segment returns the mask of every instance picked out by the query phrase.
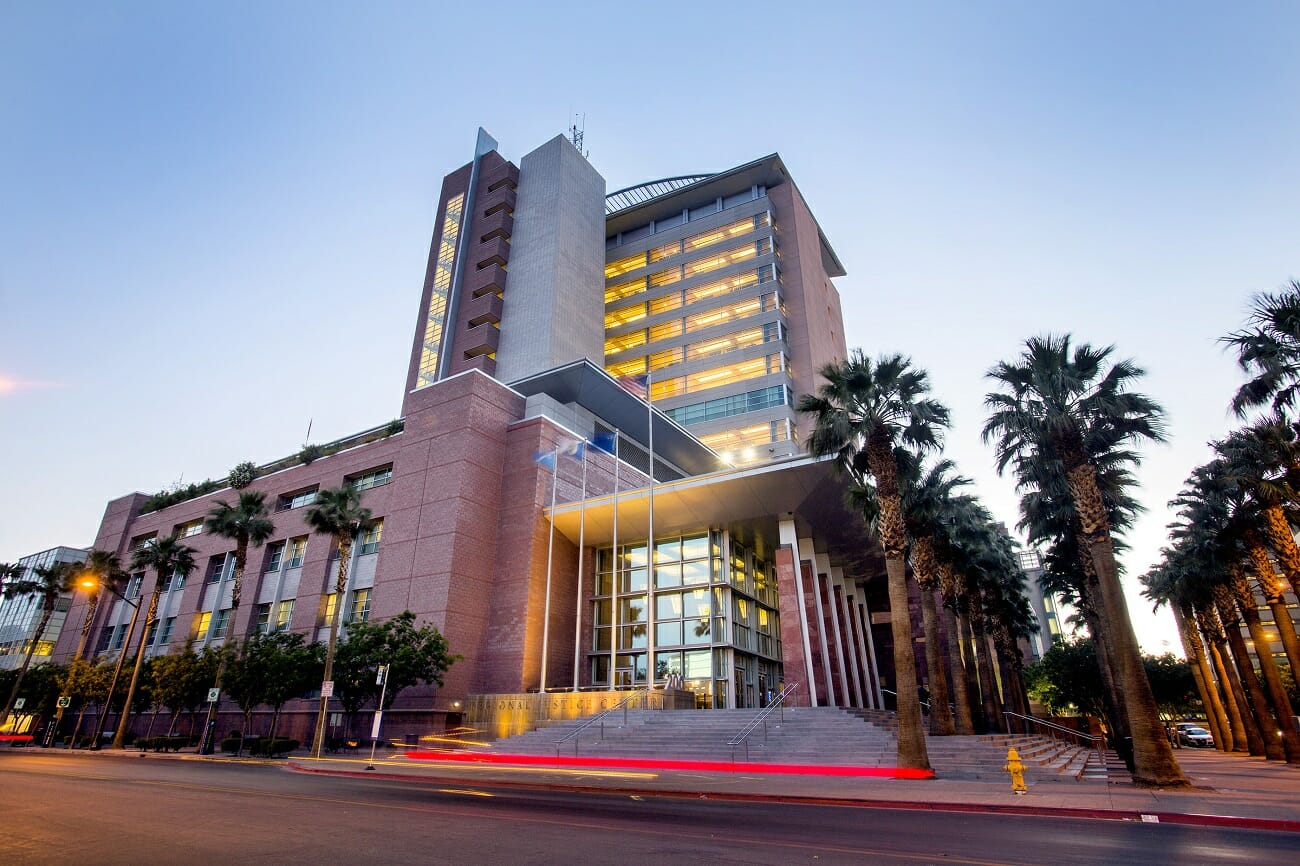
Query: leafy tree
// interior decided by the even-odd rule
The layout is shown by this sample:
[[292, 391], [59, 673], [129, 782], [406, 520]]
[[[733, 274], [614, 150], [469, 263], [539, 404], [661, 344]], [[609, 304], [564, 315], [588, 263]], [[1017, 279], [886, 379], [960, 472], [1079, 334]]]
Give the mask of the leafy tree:
[[269, 705], [275, 710], [271, 731], [273, 735], [281, 707], [290, 699], [300, 696], [317, 684], [321, 664], [319, 646], [305, 644], [305, 638], [299, 633], [277, 632], [250, 636], [229, 658], [225, 666], [224, 689], [245, 714], [244, 729], [246, 735], [251, 732], [253, 711], [260, 705]]
[[7, 601], [24, 596], [33, 595], [37, 598], [42, 614], [35, 629], [27, 640], [27, 645], [23, 660], [4, 706], [0, 713], [0, 728], [4, 725], [13, 709], [37, 646], [43, 640], [46, 629], [61, 596], [71, 591], [73, 580], [73, 571], [70, 563], [57, 563], [50, 566], [38, 566], [32, 569], [33, 576], [10, 581], [4, 585], [3, 596]]
[[1157, 704], [1165, 715], [1176, 718], [1190, 712], [1198, 712], [1203, 709], [1197, 691], [1191, 665], [1187, 661], [1177, 658], [1171, 652], [1159, 656], [1143, 655], [1143, 661]]
[[1027, 668], [1026, 673], [1030, 694], [1054, 714], [1066, 714], [1075, 711], [1105, 719], [1108, 731], [1115, 731], [1104, 695], [1104, 686], [1100, 675], [1095, 642], [1090, 637], [1056, 641], [1040, 659]]
[[[416, 627], [414, 613], [408, 610], [381, 623], [353, 622], [347, 626], [346, 640], [338, 648], [334, 671], [335, 692], [344, 706], [350, 732], [353, 718], [368, 702], [377, 704], [382, 690], [385, 696], [384, 709], [390, 708], [399, 694], [407, 688], [424, 683], [442, 685], [444, 672], [461, 656], [450, 654], [446, 639], [435, 627], [428, 625]], [[386, 690], [377, 683], [377, 668], [384, 664], [389, 665]]]
[[190, 718], [190, 730], [192, 734], [196, 715], [206, 705], [208, 689], [214, 678], [218, 665], [219, 653], [207, 647], [202, 653], [195, 652], [192, 644], [188, 644], [182, 652], [161, 656], [153, 660], [154, 696], [156, 703], [170, 711], [172, 716], [168, 736], [174, 735], [177, 722], [182, 711], [188, 713]]
[[[335, 601], [325, 659], [324, 677], [325, 681], [331, 680], [352, 548], [358, 535], [370, 529], [374, 524], [370, 510], [362, 506], [360, 494], [351, 487], [320, 490], [306, 514], [306, 520], [315, 532], [330, 536], [337, 546], [337, 573], [335, 583]], [[314, 757], [320, 758], [323, 751], [328, 698], [322, 693], [312, 751]]]
[[60, 682], [61, 694], [68, 695], [79, 708], [74, 734], [79, 734], [84, 716], [89, 706], [93, 704], [99, 706], [101, 718], [103, 710], [102, 704], [107, 694], [112, 675], [113, 665], [106, 663], [97, 664], [84, 659], [76, 659], [65, 668]]

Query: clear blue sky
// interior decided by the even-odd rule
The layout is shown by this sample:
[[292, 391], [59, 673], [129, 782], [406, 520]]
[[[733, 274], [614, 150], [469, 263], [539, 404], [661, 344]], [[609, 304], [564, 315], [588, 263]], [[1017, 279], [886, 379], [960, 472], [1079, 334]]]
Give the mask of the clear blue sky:
[[[611, 190], [656, 177], [717, 170], [779, 150], [850, 273], [839, 281], [850, 345], [911, 354], [955, 412], [949, 451], [1001, 519], [1015, 523], [1015, 498], [978, 439], [985, 370], [1031, 334], [1060, 329], [1135, 357], [1150, 371], [1144, 388], [1170, 409], [1173, 444], [1151, 450], [1141, 475], [1150, 513], [1134, 534], [1129, 573], [1144, 572], [1163, 540], [1164, 504], [1230, 423], [1224, 407], [1239, 377], [1214, 340], [1241, 322], [1250, 294], [1300, 276], [1300, 53], [1300, 8], [1292, 3], [932, 3], [570, 4], [491, 5], [282, 3], [122, 4], [4, 2], [0, 9], [0, 561], [59, 545], [91, 544], [108, 498], [221, 475], [239, 459], [268, 460], [297, 450], [310, 419], [318, 442], [381, 423], [397, 414], [441, 177], [470, 158], [476, 126], [488, 127], [513, 159], [564, 129], [571, 111], [586, 114], [587, 146]], [[1147, 650], [1172, 637], [1170, 622], [1138, 618]]]

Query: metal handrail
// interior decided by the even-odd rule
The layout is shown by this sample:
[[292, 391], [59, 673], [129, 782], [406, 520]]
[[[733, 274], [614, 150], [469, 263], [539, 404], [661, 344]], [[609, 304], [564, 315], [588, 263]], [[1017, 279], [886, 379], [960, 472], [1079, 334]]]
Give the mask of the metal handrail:
[[767, 706], [726, 744], [732, 748], [732, 761], [735, 762], [735, 748], [744, 743], [746, 760], [749, 761], [749, 750], [748, 737], [757, 729], [760, 724], [763, 725], [765, 742], [767, 738], [767, 720], [774, 710], [780, 709], [782, 722], [784, 718], [784, 700], [795, 692], [798, 682], [790, 682], [770, 701]]
[[[653, 691], [648, 687], [633, 692], [613, 706], [608, 708], [593, 716], [581, 725], [561, 738], [556, 743], [556, 753], [558, 758], [561, 745], [571, 739], [574, 740], [574, 754], [577, 755], [578, 745], [577, 737], [585, 730], [598, 722], [601, 726], [601, 739], [604, 739], [604, 721], [606, 716], [618, 709], [622, 709], [624, 714], [624, 725], [626, 726], [628, 705], [634, 698], [647, 697]], [[660, 710], [663, 705], [661, 697]]]
[[[897, 707], [897, 700], [898, 696], [896, 691], [882, 688], [880, 691], [884, 694], [889, 694], [894, 696], [896, 705]], [[920, 705], [928, 711], [931, 709], [931, 704], [927, 701], [919, 701]], [[953, 706], [950, 702], [950, 707], [954, 707]], [[893, 711], [897, 713], [897, 710]]]
[[[1053, 732], [1053, 739], [1060, 739], [1055, 734], [1060, 733], [1087, 741], [1096, 749], [1099, 760], [1103, 766], [1105, 762], [1104, 753], [1105, 738], [1081, 732], [1059, 724], [1009, 711], [1004, 711], [1003, 716], [1017, 718], [1027, 722], [1031, 722]], [[1029, 734], [1027, 728], [1025, 733]]]

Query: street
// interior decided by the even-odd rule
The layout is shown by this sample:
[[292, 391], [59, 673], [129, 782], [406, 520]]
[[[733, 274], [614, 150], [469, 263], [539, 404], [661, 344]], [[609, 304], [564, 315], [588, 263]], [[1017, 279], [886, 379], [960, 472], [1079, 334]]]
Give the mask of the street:
[[380, 863], [618, 863], [637, 862], [831, 863], [1092, 864], [1157, 862], [1163, 864], [1275, 864], [1300, 860], [1300, 835], [1178, 825], [648, 797], [481, 788], [299, 774], [271, 765], [32, 752], [0, 752], [0, 784], [5, 796], [0, 818], [0, 861], [9, 864], [270, 863], [283, 864]]

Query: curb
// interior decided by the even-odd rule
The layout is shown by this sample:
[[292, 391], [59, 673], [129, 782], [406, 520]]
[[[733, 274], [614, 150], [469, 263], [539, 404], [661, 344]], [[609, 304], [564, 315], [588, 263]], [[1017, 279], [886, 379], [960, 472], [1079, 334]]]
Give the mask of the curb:
[[[1209, 814], [990, 804], [882, 800], [727, 792], [699, 792], [522, 782], [493, 780], [487, 783], [477, 782], [477, 787], [530, 791], [559, 792], [657, 798], [778, 803], [800, 805], [958, 813], [986, 813], [1038, 817], [1120, 821], [1218, 827], [1277, 832], [1300, 833], [1300, 820], [1274, 819]], [[445, 777], [308, 767], [290, 761], [284, 768], [290, 772], [366, 779], [431, 784], [465, 786], [465, 778]]]

